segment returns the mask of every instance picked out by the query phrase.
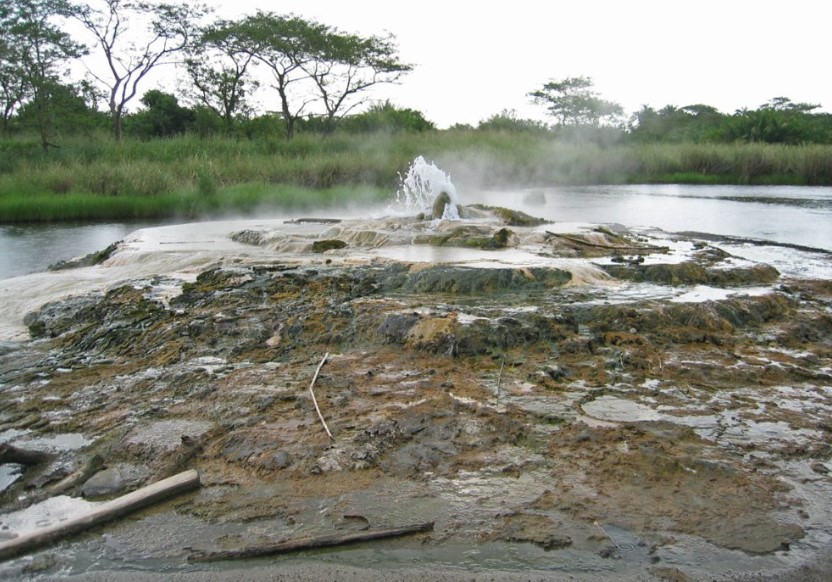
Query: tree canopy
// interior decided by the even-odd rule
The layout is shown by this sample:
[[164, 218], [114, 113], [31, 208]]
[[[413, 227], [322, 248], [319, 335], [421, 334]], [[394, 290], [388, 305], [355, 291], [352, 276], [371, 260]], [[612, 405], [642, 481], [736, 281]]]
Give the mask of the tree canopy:
[[541, 89], [533, 91], [528, 94], [535, 103], [543, 105], [547, 108], [548, 114], [555, 118], [555, 123], [557, 127], [572, 126], [582, 126], [619, 125], [623, 115], [623, 109], [619, 104], [602, 99], [593, 90], [593, 81], [588, 77], [579, 76], [566, 78], [561, 80], [551, 80], [543, 85]]
[[[186, 49], [198, 30], [200, 18], [208, 11], [206, 7], [196, 4], [177, 4], [134, 2], [119, 0], [99, 0], [97, 8], [88, 4], [76, 3], [69, 6], [68, 12], [81, 23], [92, 36], [95, 44], [105, 59], [107, 71], [103, 72], [90, 68], [91, 75], [108, 89], [109, 97], [108, 103], [113, 125], [113, 133], [116, 141], [122, 138], [122, 120], [127, 105], [139, 92], [139, 85], [150, 72], [160, 66], [174, 63], [173, 56]], [[138, 38], [129, 33], [131, 22], [149, 17], [149, 25], [145, 30], [145, 34]]]
[[67, 61], [83, 54], [85, 47], [71, 38], [59, 25], [60, 16], [66, 13], [67, 6], [63, 0], [7, 0], [0, 11], [0, 82], [3, 102], [3, 124], [7, 129], [11, 114], [25, 103], [28, 105], [28, 113], [41, 138], [41, 145], [45, 151], [50, 147], [50, 138], [54, 128], [55, 108], [55, 98], [65, 74], [62, 65]]
[[[419, 131], [435, 128], [418, 110], [398, 108], [388, 101], [374, 100], [376, 86], [397, 82], [414, 67], [401, 61], [393, 35], [358, 35], [298, 15], [260, 11], [233, 19], [208, 22], [209, 10], [203, 5], [152, 0], [7, 0], [0, 4], [0, 108], [3, 132], [25, 131], [38, 133], [43, 149], [49, 152], [55, 133], [98, 129], [107, 115], [114, 138], [120, 140], [125, 130], [143, 138], [189, 132], [207, 135], [216, 133], [252, 137], [281, 133], [290, 140], [296, 131], [329, 134], [335, 131]], [[552, 123], [520, 118], [509, 108], [480, 122], [478, 131], [553, 133], [556, 139], [588, 139], [604, 145], [625, 140], [641, 142], [758, 142], [791, 144], [832, 143], [832, 115], [818, 111], [819, 105], [778, 96], [759, 106], [725, 114], [706, 104], [643, 106], [625, 124], [622, 106], [599, 96], [590, 77], [578, 76], [545, 82], [540, 88], [525, 94], [544, 108]], [[152, 73], [165, 66], [178, 68], [176, 95]], [[78, 40], [70, 34], [69, 18], [83, 24]], [[87, 68], [87, 79], [78, 79], [79, 61]]]

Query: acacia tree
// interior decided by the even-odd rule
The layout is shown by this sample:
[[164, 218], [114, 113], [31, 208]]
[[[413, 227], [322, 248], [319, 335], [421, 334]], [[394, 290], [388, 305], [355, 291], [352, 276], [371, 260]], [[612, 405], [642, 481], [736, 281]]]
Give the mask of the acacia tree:
[[189, 51], [185, 63], [192, 86], [185, 91], [191, 98], [208, 108], [223, 120], [227, 132], [231, 131], [236, 116], [249, 110], [246, 101], [250, 91], [258, 87], [259, 83], [249, 77], [249, 69], [254, 57], [246, 38], [242, 37], [236, 24], [226, 21], [220, 21], [205, 29], [198, 40]]
[[56, 19], [66, 13], [67, 5], [63, 0], [7, 0], [0, 15], [0, 26], [2, 30], [2, 43], [0, 47], [3, 69], [1, 74], [4, 105], [4, 123], [5, 127], [15, 108], [26, 102], [39, 134], [44, 151], [48, 151], [54, 126], [55, 105], [53, 96], [60, 91], [63, 72], [60, 66], [84, 53], [84, 47], [72, 39], [57, 24]]
[[309, 78], [306, 69], [317, 57], [316, 46], [320, 46], [320, 39], [330, 34], [330, 27], [292, 15], [285, 16], [259, 11], [255, 15], [247, 17], [236, 24], [237, 33], [246, 50], [255, 60], [269, 71], [272, 81], [271, 87], [277, 91], [280, 102], [280, 110], [284, 125], [287, 139], [291, 139], [294, 134], [295, 123], [301, 116], [306, 107], [315, 100], [303, 88], [303, 82]]
[[333, 29], [322, 35], [312, 38], [311, 49], [315, 57], [300, 66], [314, 83], [325, 111], [324, 128], [328, 133], [334, 129], [335, 121], [366, 101], [360, 94], [373, 86], [383, 83], [395, 83], [404, 74], [411, 71], [413, 67], [399, 61], [393, 35], [383, 37], [373, 36], [365, 38], [352, 34], [345, 34]]
[[[119, 141], [123, 136], [122, 122], [126, 106], [138, 93], [139, 84], [153, 70], [161, 66], [175, 63], [175, 56], [189, 46], [199, 27], [199, 20], [209, 11], [205, 6], [196, 4], [178, 4], [135, 2], [120, 0], [100, 0], [101, 8], [94, 8], [86, 4], [73, 4], [71, 13], [91, 33], [106, 62], [109, 75], [90, 72], [108, 91], [108, 104], [111, 117], [114, 138]], [[130, 22], [149, 20], [149, 25], [143, 34], [130, 35]]]
[[549, 114], [555, 118], [557, 126], [586, 126], [615, 125], [619, 123], [623, 114], [623, 109], [619, 104], [602, 99], [592, 90], [593, 84], [591, 78], [580, 76], [567, 78], [559, 81], [552, 80], [544, 84], [542, 89], [528, 93], [535, 103], [546, 106]]

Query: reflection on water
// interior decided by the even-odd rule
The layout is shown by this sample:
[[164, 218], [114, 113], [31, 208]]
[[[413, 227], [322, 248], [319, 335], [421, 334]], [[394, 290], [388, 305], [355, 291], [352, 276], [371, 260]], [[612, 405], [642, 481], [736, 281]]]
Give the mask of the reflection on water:
[[91, 224], [64, 223], [55, 225], [20, 225], [0, 226], [0, 279], [43, 271], [51, 264], [81, 256], [100, 250], [121, 239], [131, 232], [149, 225], [145, 223], [95, 223]]

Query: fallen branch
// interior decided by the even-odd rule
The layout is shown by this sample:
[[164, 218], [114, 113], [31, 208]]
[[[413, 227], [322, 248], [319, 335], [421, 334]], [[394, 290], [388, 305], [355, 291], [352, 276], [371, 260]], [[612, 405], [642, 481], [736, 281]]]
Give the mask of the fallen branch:
[[324, 428], [330, 439], [335, 440], [329, 429], [323, 417], [314, 393], [313, 388], [321, 369], [329, 357], [329, 351], [324, 356], [317, 368], [309, 388], [310, 393], [318, 416]]
[[83, 464], [82, 467], [55, 483], [46, 486], [40, 490], [24, 498], [20, 499], [3, 509], [8, 512], [21, 510], [43, 501], [50, 497], [65, 493], [86, 481], [95, 473], [104, 466], [104, 460], [98, 455], [94, 455]]
[[196, 562], [202, 562], [217, 561], [229, 559], [246, 559], [317, 548], [338, 546], [347, 544], [401, 536], [430, 531], [434, 528], [434, 522], [429, 522], [394, 528], [362, 531], [343, 534], [301, 538], [257, 546], [252, 546], [235, 550], [230, 550], [211, 552], [193, 550], [187, 561]]
[[0, 560], [5, 560], [30, 551], [59, 539], [114, 519], [166, 498], [200, 486], [199, 475], [195, 470], [189, 470], [92, 508], [85, 514], [29, 533], [0, 544]]
[[92, 475], [100, 470], [104, 465], [103, 459], [98, 455], [92, 455], [80, 468], [56, 483], [46, 487], [46, 491], [51, 497], [73, 488], [89, 479]]
[[342, 219], [326, 218], [295, 218], [297, 219], [285, 220], [284, 223], [287, 224], [304, 224], [308, 223], [327, 224], [336, 224], [342, 222]]
[[7, 463], [11, 463], [30, 466], [39, 464], [54, 458], [50, 453], [34, 450], [20, 448], [7, 443], [4, 443], [0, 445], [0, 464]]

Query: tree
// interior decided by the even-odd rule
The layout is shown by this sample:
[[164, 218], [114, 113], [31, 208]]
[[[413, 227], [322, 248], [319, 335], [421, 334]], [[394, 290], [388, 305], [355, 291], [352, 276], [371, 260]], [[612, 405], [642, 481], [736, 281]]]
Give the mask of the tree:
[[[49, 104], [51, 125], [50, 132], [57, 134], [75, 134], [105, 127], [107, 120], [106, 115], [95, 108], [87, 91], [88, 87], [82, 82], [75, 84], [64, 84], [56, 82], [49, 88], [50, 100]], [[16, 122], [23, 129], [33, 128], [37, 131], [41, 128], [42, 107], [38, 100], [29, 100], [22, 105], [16, 115]]]
[[327, 26], [292, 15], [284, 16], [268, 12], [258, 11], [255, 15], [246, 17], [236, 25], [236, 35], [245, 51], [269, 70], [273, 81], [272, 88], [277, 91], [280, 102], [280, 112], [284, 125], [286, 138], [291, 139], [294, 134], [296, 121], [302, 116], [304, 110], [313, 100], [308, 94], [303, 92], [301, 85], [308, 77], [304, 67], [316, 58], [315, 47], [319, 43], [318, 39], [327, 35], [330, 30]]
[[403, 132], [421, 132], [435, 129], [435, 125], [426, 119], [420, 111], [408, 108], [398, 108], [389, 101], [371, 105], [366, 111], [345, 117], [339, 125], [338, 130], [356, 133], [361, 132], [384, 132], [388, 133]]
[[25, 72], [22, 67], [22, 59], [16, 37], [13, 31], [12, 4], [4, 4], [0, 9], [0, 104], [2, 108], [2, 122], [4, 131], [8, 131], [11, 117], [26, 95]]
[[829, 140], [828, 129], [822, 121], [823, 117], [812, 113], [819, 105], [804, 103], [795, 103], [785, 97], [776, 97], [755, 110], [743, 109], [736, 111], [722, 131], [725, 141], [741, 141], [791, 144], [812, 143], [822, 143]]
[[669, 104], [658, 111], [646, 105], [632, 116], [629, 127], [630, 137], [637, 141], [646, 142], [670, 142], [674, 143], [685, 142], [702, 142], [715, 141], [719, 139], [721, 128], [727, 120], [726, 116], [713, 107], [702, 104], [692, 104], [680, 108]]
[[145, 92], [140, 101], [146, 108], [129, 117], [130, 124], [129, 129], [142, 137], [167, 137], [184, 133], [195, 118], [194, 111], [179, 105], [178, 100], [175, 96], [156, 89]]
[[601, 99], [592, 89], [593, 85], [591, 78], [580, 76], [567, 78], [559, 81], [552, 80], [544, 84], [542, 89], [528, 93], [535, 103], [546, 106], [549, 114], [555, 118], [557, 127], [570, 126], [584, 126], [619, 125], [624, 110], [619, 104]]
[[248, 72], [255, 55], [250, 51], [245, 38], [240, 36], [240, 30], [235, 24], [227, 21], [220, 21], [204, 30], [199, 39], [189, 51], [185, 63], [192, 85], [186, 92], [196, 101], [213, 112], [222, 119], [227, 133], [231, 132], [236, 115], [246, 112], [248, 108], [246, 101], [250, 91], [258, 87], [258, 81], [249, 78]]
[[488, 118], [479, 122], [477, 129], [481, 131], [522, 132], [535, 132], [539, 133], [548, 131], [548, 127], [542, 122], [530, 119], [526, 119], [520, 118], [515, 110], [504, 109], [500, 113], [492, 115]]
[[54, 128], [55, 108], [55, 94], [60, 92], [62, 72], [61, 65], [83, 54], [84, 47], [70, 38], [55, 21], [66, 12], [67, 6], [63, 0], [8, 0], [0, 13], [2, 31], [2, 66], [4, 109], [4, 125], [8, 126], [8, 120], [15, 108], [26, 102], [34, 126], [40, 135], [42, 148], [47, 152], [51, 145], [50, 140]]
[[323, 34], [311, 38], [312, 58], [299, 66], [308, 73], [314, 83], [325, 111], [324, 127], [328, 133], [332, 131], [336, 119], [345, 115], [354, 108], [367, 100], [357, 96], [369, 88], [381, 83], [395, 83], [404, 74], [412, 70], [413, 66], [399, 62], [393, 35], [383, 37], [373, 36], [365, 38], [352, 34], [343, 33], [331, 28]]
[[[70, 13], [91, 33], [107, 64], [108, 75], [92, 74], [108, 91], [108, 104], [111, 117], [114, 138], [119, 142], [123, 134], [122, 122], [127, 104], [138, 94], [139, 85], [148, 74], [158, 67], [174, 63], [176, 55], [188, 47], [198, 29], [199, 21], [208, 11], [204, 5], [196, 5], [135, 2], [120, 0], [99, 0], [103, 5], [99, 10], [86, 5], [74, 4]], [[141, 39], [131, 38], [128, 33], [130, 29], [130, 21], [150, 19], [147, 35]]]

